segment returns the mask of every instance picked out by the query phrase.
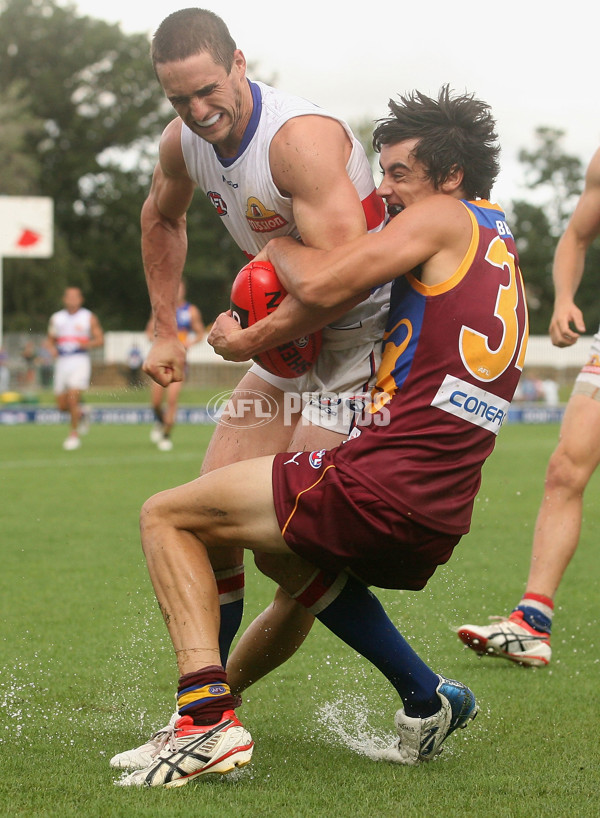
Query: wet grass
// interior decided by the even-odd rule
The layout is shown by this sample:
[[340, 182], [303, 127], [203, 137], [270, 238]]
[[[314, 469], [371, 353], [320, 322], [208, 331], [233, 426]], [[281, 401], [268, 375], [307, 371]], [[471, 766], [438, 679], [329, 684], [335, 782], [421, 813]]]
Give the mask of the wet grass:
[[[420, 768], [403, 768], [372, 760], [373, 748], [393, 739], [393, 713], [398, 705], [388, 685], [366, 663], [322, 629], [316, 627], [300, 652], [285, 666], [249, 691], [240, 714], [257, 742], [252, 765], [233, 776], [204, 780], [175, 791], [130, 791], [112, 785], [119, 775], [107, 765], [113, 753], [134, 745], [167, 720], [173, 710], [175, 668], [168, 638], [156, 607], [139, 544], [137, 513], [144, 499], [157, 490], [194, 478], [213, 428], [181, 425], [176, 430], [174, 451], [160, 454], [148, 441], [149, 427], [103, 426], [93, 428], [80, 451], [62, 452], [63, 427], [20, 426], [0, 429], [0, 495], [2, 499], [0, 596], [0, 816], [160, 817], [279, 816], [354, 818], [405, 816], [597, 816], [598, 750], [595, 728], [599, 657], [597, 646], [600, 556], [595, 542], [600, 513], [593, 501], [598, 485], [596, 477], [588, 490], [582, 542], [558, 594], [551, 667], [543, 670], [524, 669], [497, 660], [479, 659], [462, 647], [452, 630], [466, 621], [484, 622], [488, 615], [505, 613], [520, 597], [528, 567], [531, 537], [547, 459], [557, 439], [557, 426], [509, 426], [501, 433], [498, 449], [487, 466], [471, 533], [422, 593], [381, 592], [381, 597], [396, 623], [434, 669], [470, 684], [480, 700], [481, 713], [470, 728], [452, 737], [439, 760]], [[268, 604], [273, 587], [248, 564], [246, 621]]]

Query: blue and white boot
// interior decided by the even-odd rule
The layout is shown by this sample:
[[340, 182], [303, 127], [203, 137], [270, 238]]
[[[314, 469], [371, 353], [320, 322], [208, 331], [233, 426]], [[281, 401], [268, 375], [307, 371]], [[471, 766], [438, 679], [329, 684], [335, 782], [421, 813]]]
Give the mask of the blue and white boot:
[[441, 752], [443, 742], [454, 730], [465, 727], [477, 715], [478, 709], [473, 691], [461, 683], [438, 675], [440, 681], [436, 689], [437, 694], [441, 702], [441, 709], [432, 716], [424, 718], [406, 716], [403, 708], [396, 713], [395, 722], [399, 737], [397, 746], [401, 763], [411, 765], [430, 760]]

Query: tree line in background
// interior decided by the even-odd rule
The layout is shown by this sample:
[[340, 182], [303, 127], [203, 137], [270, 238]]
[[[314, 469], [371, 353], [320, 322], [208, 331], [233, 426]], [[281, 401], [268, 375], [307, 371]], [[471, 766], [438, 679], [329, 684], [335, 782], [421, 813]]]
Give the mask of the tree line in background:
[[[174, 114], [155, 78], [149, 56], [148, 35], [123, 33], [119, 26], [78, 14], [74, 7], [47, 0], [0, 0], [0, 195], [51, 196], [55, 207], [55, 253], [51, 259], [4, 259], [4, 327], [7, 332], [45, 331], [49, 314], [58, 308], [65, 285], [81, 285], [90, 306], [99, 316], [106, 330], [143, 330], [150, 308], [141, 262], [139, 215], [151, 181], [160, 133]], [[537, 202], [517, 200], [507, 206], [526, 281], [532, 334], [546, 334], [554, 300], [551, 271], [554, 249], [582, 189], [585, 164], [561, 150], [562, 131], [540, 127], [534, 135], [535, 148], [519, 153], [525, 179]], [[198, 192], [188, 214], [189, 249], [185, 273], [189, 299], [201, 307], [206, 322], [228, 307], [231, 281], [245, 260], [206, 197]], [[592, 333], [600, 322], [600, 306], [594, 278], [585, 274], [577, 300]], [[356, 132], [370, 152], [371, 122], [353, 123]], [[596, 243], [588, 253], [586, 269], [600, 265], [600, 243]]]

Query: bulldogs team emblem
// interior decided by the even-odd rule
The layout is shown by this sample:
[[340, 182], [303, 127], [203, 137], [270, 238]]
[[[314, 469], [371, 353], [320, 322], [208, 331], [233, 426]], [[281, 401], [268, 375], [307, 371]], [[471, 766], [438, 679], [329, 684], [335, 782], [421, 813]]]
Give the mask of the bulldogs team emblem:
[[215, 208], [219, 216], [223, 216], [227, 215], [227, 206], [224, 200], [221, 195], [217, 192], [212, 191], [208, 191], [207, 196]]

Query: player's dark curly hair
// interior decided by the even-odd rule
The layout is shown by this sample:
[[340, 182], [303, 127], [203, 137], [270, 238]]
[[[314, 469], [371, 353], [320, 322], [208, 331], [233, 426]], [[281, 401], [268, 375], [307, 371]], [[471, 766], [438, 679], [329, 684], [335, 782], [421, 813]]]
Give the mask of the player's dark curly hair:
[[373, 135], [373, 145], [376, 151], [380, 151], [383, 145], [390, 145], [407, 140], [418, 139], [412, 155], [425, 166], [429, 178], [437, 188], [447, 180], [456, 166], [462, 168], [464, 175], [463, 186], [468, 199], [489, 198], [493, 184], [499, 171], [499, 147], [495, 130], [495, 121], [491, 114], [489, 105], [470, 94], [452, 96], [448, 85], [443, 85], [436, 100], [416, 91], [400, 96], [400, 101], [389, 100], [390, 117], [379, 121]]
[[151, 53], [153, 65], [182, 60], [202, 52], [207, 52], [217, 64], [223, 65], [228, 73], [231, 69], [236, 45], [224, 21], [211, 11], [199, 8], [188, 8], [174, 12], [163, 20], [156, 31], [152, 40]]

